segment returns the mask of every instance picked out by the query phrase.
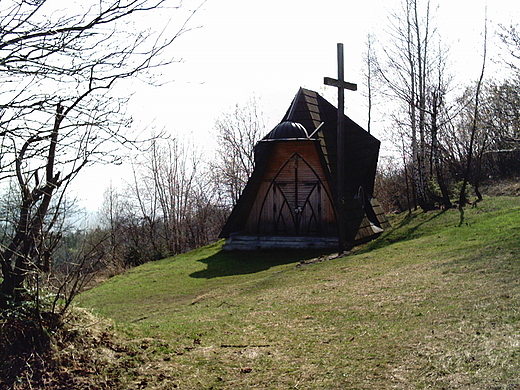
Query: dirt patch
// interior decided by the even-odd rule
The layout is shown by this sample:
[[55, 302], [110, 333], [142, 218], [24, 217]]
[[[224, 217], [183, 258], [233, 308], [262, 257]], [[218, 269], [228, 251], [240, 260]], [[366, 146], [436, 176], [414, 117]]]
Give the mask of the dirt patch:
[[143, 369], [149, 362], [147, 350], [163, 346], [159, 340], [151, 339], [130, 341], [121, 339], [112, 329], [111, 324], [92, 315], [84, 310], [75, 309], [64, 319], [48, 313], [43, 313], [41, 323], [27, 313], [4, 316], [1, 322], [0, 350], [7, 351], [0, 358], [0, 388], [16, 390], [42, 388], [50, 390], [80, 389], [114, 389], [143, 388], [149, 386], [149, 375], [145, 375]]

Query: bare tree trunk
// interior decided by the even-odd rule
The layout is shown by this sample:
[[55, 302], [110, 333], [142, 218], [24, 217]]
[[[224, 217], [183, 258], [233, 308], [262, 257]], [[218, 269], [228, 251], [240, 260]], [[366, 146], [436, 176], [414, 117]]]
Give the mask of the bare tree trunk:
[[406, 194], [407, 204], [408, 214], [410, 215], [412, 212], [412, 206], [410, 196], [410, 182], [409, 178], [408, 171], [406, 156], [405, 149], [404, 140], [402, 137], [402, 144], [403, 162], [405, 179], [406, 189]]
[[473, 149], [478, 126], [479, 104], [480, 93], [484, 76], [487, 54], [487, 15], [485, 20], [483, 53], [483, 59], [480, 77], [477, 83], [475, 95], [475, 101], [473, 115], [473, 120], [471, 130], [470, 139], [466, 161], [466, 167], [465, 167], [463, 183], [460, 192], [459, 200], [460, 220], [459, 225], [462, 225], [464, 220], [464, 208], [467, 202], [466, 188], [469, 180], [473, 156]]
[[413, 185], [414, 197], [421, 208], [425, 211], [432, 209], [434, 205], [431, 199], [428, 183], [429, 173], [426, 166], [427, 152], [426, 132], [427, 126], [426, 120], [427, 104], [426, 93], [428, 86], [431, 67], [429, 59], [431, 55], [429, 43], [432, 38], [430, 28], [430, 12], [428, 0], [424, 20], [420, 19], [418, 0], [403, 0], [403, 17], [396, 16], [395, 39], [395, 46], [394, 53], [387, 51], [390, 67], [395, 72], [391, 77], [379, 70], [389, 87], [406, 106], [410, 131]]
[[374, 102], [374, 79], [375, 81], [374, 73], [377, 65], [374, 53], [374, 38], [372, 34], [368, 34], [366, 42], [366, 51], [364, 60], [367, 72], [365, 76], [367, 85], [367, 99], [368, 109], [367, 128], [367, 132], [371, 134], [372, 117], [372, 113]]
[[[2, 153], [2, 180], [16, 179], [19, 191], [16, 222], [12, 227], [13, 232], [0, 252], [0, 261], [3, 279], [0, 288], [0, 305], [5, 306], [10, 302], [16, 303], [23, 299], [28, 278], [49, 269], [49, 264], [58, 234], [52, 230], [60, 212], [60, 204], [63, 198], [53, 199], [58, 191], [63, 192], [71, 180], [89, 163], [114, 161], [116, 154], [107, 144], [137, 147], [139, 142], [127, 138], [122, 130], [131, 123], [121, 108], [128, 98], [118, 98], [109, 94], [116, 82], [171, 63], [174, 60], [161, 60], [160, 56], [187, 27], [184, 23], [177, 32], [168, 36], [168, 29], [155, 33], [153, 29], [142, 31], [124, 30], [123, 26], [130, 26], [137, 16], [152, 12], [166, 5], [167, 0], [147, 0], [126, 2], [99, 0], [90, 4], [78, 3], [70, 10], [55, 13], [49, 1], [23, 1], [0, 9], [0, 29], [2, 36], [0, 43], [0, 84], [11, 86], [0, 90]], [[27, 295], [33, 299], [37, 297], [37, 293]], [[53, 125], [49, 126], [50, 118], [54, 118]]]
[[452, 208], [452, 205], [449, 194], [448, 188], [445, 182], [442, 170], [438, 136], [439, 107], [443, 106], [442, 105], [441, 91], [434, 91], [432, 99], [431, 128], [432, 148], [432, 159], [435, 170], [437, 180], [441, 193], [441, 198], [440, 200], [445, 209]]
[[40, 141], [40, 138], [34, 138], [27, 141], [17, 158], [16, 167], [16, 173], [21, 194], [21, 202], [20, 213], [15, 235], [10, 244], [1, 255], [3, 275], [3, 280], [1, 286], [0, 306], [6, 306], [5, 298], [10, 297], [15, 302], [22, 301], [24, 292], [23, 284], [30, 271], [49, 267], [43, 261], [48, 259], [42, 252], [43, 247], [42, 236], [42, 228], [54, 190], [60, 186], [59, 175], [54, 173], [54, 167], [59, 128], [63, 119], [64, 108], [58, 103], [55, 116], [55, 122], [50, 137], [45, 169], [46, 184], [42, 186], [35, 185], [34, 191], [30, 191], [22, 173], [21, 166], [28, 148], [32, 142]]

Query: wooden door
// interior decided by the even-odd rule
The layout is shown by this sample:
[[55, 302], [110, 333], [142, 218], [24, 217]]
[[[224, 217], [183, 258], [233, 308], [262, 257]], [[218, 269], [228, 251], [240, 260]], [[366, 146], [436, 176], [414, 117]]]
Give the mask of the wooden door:
[[280, 168], [269, 183], [262, 202], [259, 214], [257, 232], [263, 234], [300, 236], [313, 235], [323, 235], [327, 233], [325, 228], [324, 217], [329, 213], [332, 203], [324, 183], [316, 171], [299, 153], [294, 153]]

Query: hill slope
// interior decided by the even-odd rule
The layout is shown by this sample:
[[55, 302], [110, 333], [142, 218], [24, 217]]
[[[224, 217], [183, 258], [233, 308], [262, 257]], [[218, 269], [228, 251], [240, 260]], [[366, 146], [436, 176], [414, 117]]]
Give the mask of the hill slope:
[[79, 304], [115, 320], [117, 328], [127, 336], [117, 348], [112, 348], [110, 358], [129, 368], [125, 376], [119, 376], [116, 387], [203, 389], [286, 389], [371, 389], [394, 388], [506, 389], [519, 388], [520, 356], [520, 198], [487, 198], [476, 207], [467, 210], [465, 223], [458, 228], [459, 214], [455, 209], [395, 219], [393, 230], [347, 257], [316, 261], [318, 253], [284, 252], [245, 253], [222, 253], [218, 244], [183, 255], [144, 265], [112, 279], [81, 296]]

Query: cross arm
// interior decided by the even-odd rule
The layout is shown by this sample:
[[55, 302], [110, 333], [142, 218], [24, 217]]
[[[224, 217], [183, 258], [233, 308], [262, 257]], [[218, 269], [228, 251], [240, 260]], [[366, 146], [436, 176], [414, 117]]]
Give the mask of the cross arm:
[[324, 80], [324, 84], [327, 85], [350, 90], [355, 91], [357, 90], [357, 84], [337, 80], [329, 77], [325, 77]]

